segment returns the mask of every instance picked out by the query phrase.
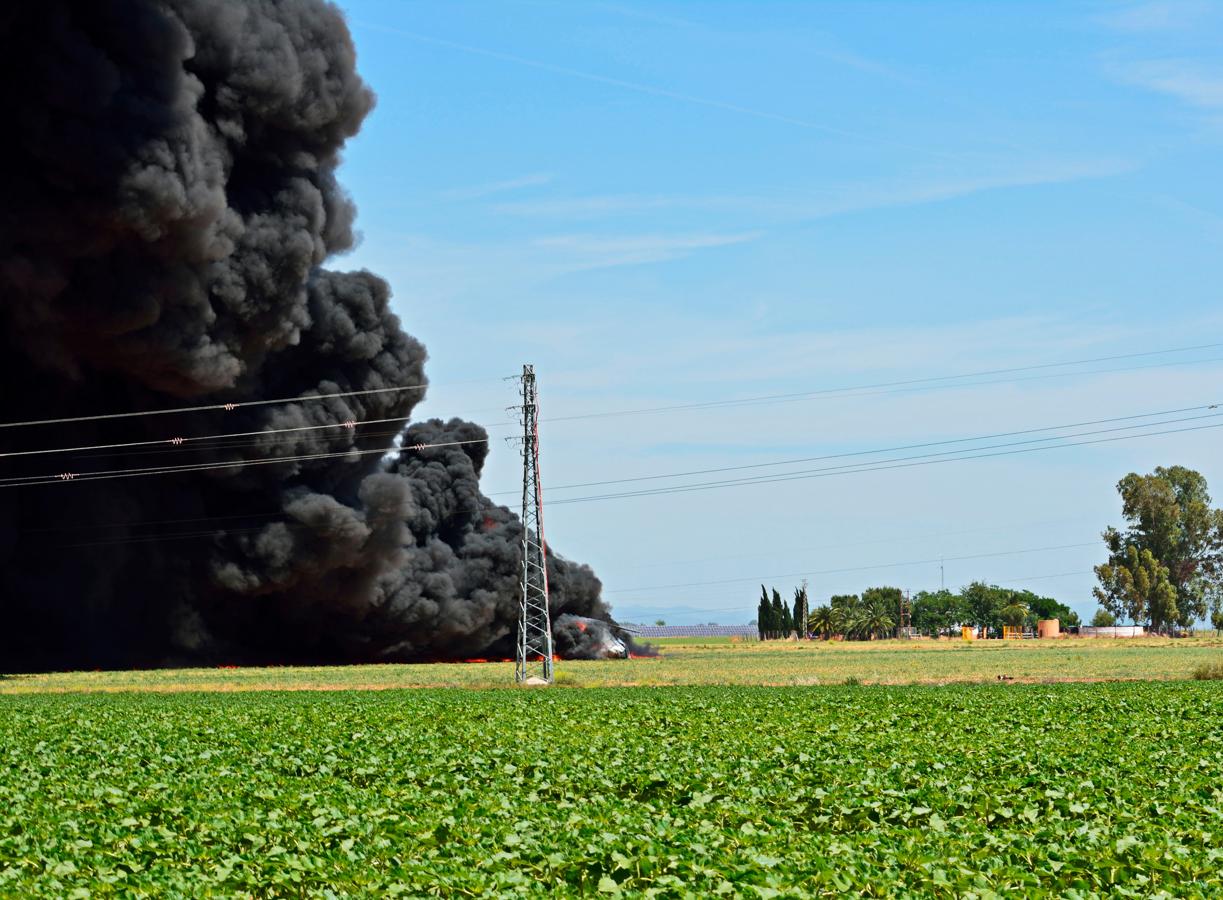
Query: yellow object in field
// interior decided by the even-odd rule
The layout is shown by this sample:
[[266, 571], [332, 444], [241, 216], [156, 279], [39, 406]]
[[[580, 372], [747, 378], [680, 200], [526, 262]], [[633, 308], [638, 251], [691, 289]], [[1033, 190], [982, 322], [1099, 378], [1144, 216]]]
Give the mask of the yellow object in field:
[[962, 626], [962, 639], [966, 641], [971, 641], [976, 639], [975, 629], [967, 626]]
[[1003, 639], [1023, 639], [1023, 630], [1021, 626], [1017, 626], [1003, 625]]

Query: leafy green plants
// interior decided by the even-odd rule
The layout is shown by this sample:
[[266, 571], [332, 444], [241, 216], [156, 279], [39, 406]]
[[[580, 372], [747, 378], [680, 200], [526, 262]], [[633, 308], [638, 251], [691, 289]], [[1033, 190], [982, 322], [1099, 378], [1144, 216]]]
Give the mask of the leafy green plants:
[[1222, 693], [1217, 681], [1099, 684], [777, 688], [735, 687], [551, 690], [422, 690], [0, 696], [0, 896], [223, 896], [612, 894], [783, 896], [1216, 895], [1223, 891], [1223, 850], [1217, 822], [1223, 799]]

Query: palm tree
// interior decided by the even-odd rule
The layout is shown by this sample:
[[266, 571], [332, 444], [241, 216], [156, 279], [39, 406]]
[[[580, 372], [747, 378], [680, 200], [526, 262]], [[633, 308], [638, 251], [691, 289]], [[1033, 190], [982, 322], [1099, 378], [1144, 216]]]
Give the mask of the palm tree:
[[1000, 610], [999, 614], [1004, 623], [1011, 626], [1018, 626], [1022, 625], [1029, 612], [1027, 607], [1019, 601], [1014, 601]]
[[840, 634], [847, 639], [852, 639], [856, 627], [857, 611], [854, 607], [834, 607], [831, 612], [831, 631], [836, 634]]
[[877, 636], [882, 637], [891, 633], [895, 626], [894, 620], [888, 611], [879, 605], [867, 610], [863, 618], [863, 629], [868, 639], [872, 639]]
[[862, 640], [869, 638], [869, 629], [870, 609], [860, 606], [845, 610], [844, 631], [847, 639]]
[[832, 597], [831, 610], [833, 619], [831, 629], [835, 633], [839, 633], [847, 639], [854, 639], [857, 631], [858, 621], [862, 608], [860, 598], [856, 595], [844, 595]]
[[832, 609], [826, 605], [822, 605], [811, 611], [809, 615], [809, 626], [824, 638], [830, 637], [833, 632], [835, 624], [835, 617]]

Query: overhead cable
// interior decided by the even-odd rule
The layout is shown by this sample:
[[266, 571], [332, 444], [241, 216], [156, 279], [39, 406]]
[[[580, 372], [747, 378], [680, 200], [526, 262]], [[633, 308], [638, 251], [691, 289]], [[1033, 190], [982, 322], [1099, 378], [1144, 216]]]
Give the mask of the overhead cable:
[[[296, 396], [267, 399], [232, 401], [191, 406], [101, 414], [8, 422], [0, 422], [0, 429], [32, 426], [167, 415], [182, 413], [220, 410], [229, 412], [241, 408], [280, 404], [309, 402], [330, 399], [410, 391], [423, 391], [436, 385], [426, 383], [418, 385], [399, 386], [327, 393], [304, 396]], [[499, 377], [451, 382], [447, 384], [466, 384], [505, 380]]]
[[88, 481], [239, 468], [251, 466], [372, 455], [388, 455], [396, 452], [485, 443], [484, 439], [469, 440], [407, 445], [396, 447], [361, 450], [353, 449], [330, 453], [319, 453], [250, 460], [241, 460], [223, 463], [209, 463], [124, 469], [80, 473], [68, 472], [52, 475], [23, 476], [12, 478], [0, 478], [0, 488], [6, 488], [37, 485]]
[[[736, 471], [878, 454], [954, 444], [969, 443], [1050, 431], [1056, 431], [1102, 424], [1171, 415], [1217, 408], [1218, 402], [1176, 409], [1092, 420], [1055, 426], [1047, 426], [1007, 432], [873, 449], [722, 467], [552, 486], [548, 486], [549, 491], [572, 489]], [[502, 491], [488, 495], [495, 496], [508, 495], [516, 492]], [[1057, 440], [1057, 435], [1043, 440]], [[1165, 424], [1157, 422], [1149, 426]]]
[[[1218, 428], [1223, 424], [1212, 424], [1082, 441], [1068, 441], [1064, 443], [986, 453], [956, 451], [965, 455], [930, 454], [844, 466], [831, 467], [803, 472], [718, 481], [581, 497], [565, 498], [551, 501], [551, 505], [557, 505], [646, 496], [652, 496], [748, 485], [772, 483], [915, 467], [950, 462], [1014, 455], [1061, 448], [1088, 445]], [[996, 446], [1015, 446], [1014, 443]], [[944, 457], [930, 460], [931, 456]], [[1211, 416], [1194, 418], [1216, 418]]]
[[[958, 381], [963, 379], [1096, 363], [1219, 348], [1223, 343], [1208, 344], [1094, 358], [920, 378], [817, 390], [651, 407], [547, 417], [541, 420], [550, 423], [598, 418], [626, 416], [687, 410], [778, 402], [790, 402], [878, 389], [902, 388], [925, 384], [936, 386], [938, 382]], [[1204, 360], [1174, 361], [1141, 366], [1075, 372], [1057, 373], [1036, 378], [1055, 378], [1094, 374], [1100, 374], [1219, 361], [1223, 358], [1211, 358]], [[1000, 381], [982, 382], [966, 385], [950, 384], [943, 387], [957, 387], [1010, 382], [1028, 379], [1005, 379]], [[879, 393], [894, 393], [890, 389]]]
[[[221, 441], [231, 438], [244, 438], [332, 429], [353, 430], [358, 426], [407, 421], [405, 416], [348, 421], [315, 425], [267, 429], [255, 431], [184, 437], [178, 436], [162, 439], [68, 447], [48, 448], [0, 453], [0, 459], [11, 457], [76, 452], [86, 452], [98, 450], [158, 446], [166, 450], [181, 449], [200, 442]], [[248, 442], [238, 442], [237, 447]], [[262, 443], [250, 440], [250, 444]]]

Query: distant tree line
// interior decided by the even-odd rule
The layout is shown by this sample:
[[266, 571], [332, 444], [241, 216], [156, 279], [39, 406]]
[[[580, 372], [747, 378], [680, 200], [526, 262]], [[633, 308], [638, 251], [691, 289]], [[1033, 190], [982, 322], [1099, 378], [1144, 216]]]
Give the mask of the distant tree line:
[[[962, 625], [984, 630], [988, 633], [1000, 633], [1003, 625], [1033, 628], [1038, 620], [1057, 618], [1065, 626], [1078, 626], [1080, 622], [1078, 614], [1054, 599], [1025, 590], [1014, 590], [974, 581], [957, 592], [946, 590], [917, 592], [910, 603], [911, 625], [916, 632], [932, 636], [958, 635]], [[860, 594], [832, 596], [828, 604], [809, 609], [806, 632], [801, 634], [797, 611], [807, 608], [808, 601], [805, 587], [796, 591], [793, 611], [787, 607], [776, 588], [770, 595], [762, 585], [757, 622], [761, 640], [787, 638], [794, 635], [827, 639], [839, 637], [849, 640], [870, 640], [896, 636], [899, 623], [902, 594], [901, 588], [888, 586], [868, 588]]]
[[[1103, 534], [1109, 561], [1094, 568], [1099, 584], [1093, 592], [1101, 607], [1092, 619], [1092, 625], [1111, 625], [1127, 620], [1159, 632], [1189, 628], [1209, 616], [1215, 629], [1223, 629], [1223, 510], [1212, 508], [1205, 477], [1190, 468], [1158, 467], [1148, 475], [1129, 473], [1116, 486], [1122, 500], [1123, 528], [1108, 527]], [[834, 595], [827, 604], [810, 609], [806, 587], [795, 589], [793, 604], [785, 603], [776, 587], [769, 593], [762, 584], [756, 624], [762, 639], [841, 636], [854, 641], [896, 635], [899, 622], [901, 590], [893, 587], [870, 587], [859, 595]], [[1003, 626], [1034, 627], [1037, 620], [1058, 618], [1064, 626], [1079, 626], [1079, 616], [1065, 605], [1027, 590], [1012, 590], [976, 580], [959, 590], [920, 591], [910, 601], [911, 625], [919, 633], [933, 635], [956, 634], [963, 625], [998, 634]]]
[[984, 630], [987, 634], [1000, 633], [1003, 626], [1034, 629], [1039, 620], [1058, 619], [1063, 627], [1081, 625], [1078, 614], [1055, 599], [1038, 595], [1028, 590], [1015, 590], [975, 581], [955, 592], [948, 590], [918, 592], [913, 598], [911, 610], [913, 627], [920, 633], [932, 635], [958, 635], [963, 626]]

